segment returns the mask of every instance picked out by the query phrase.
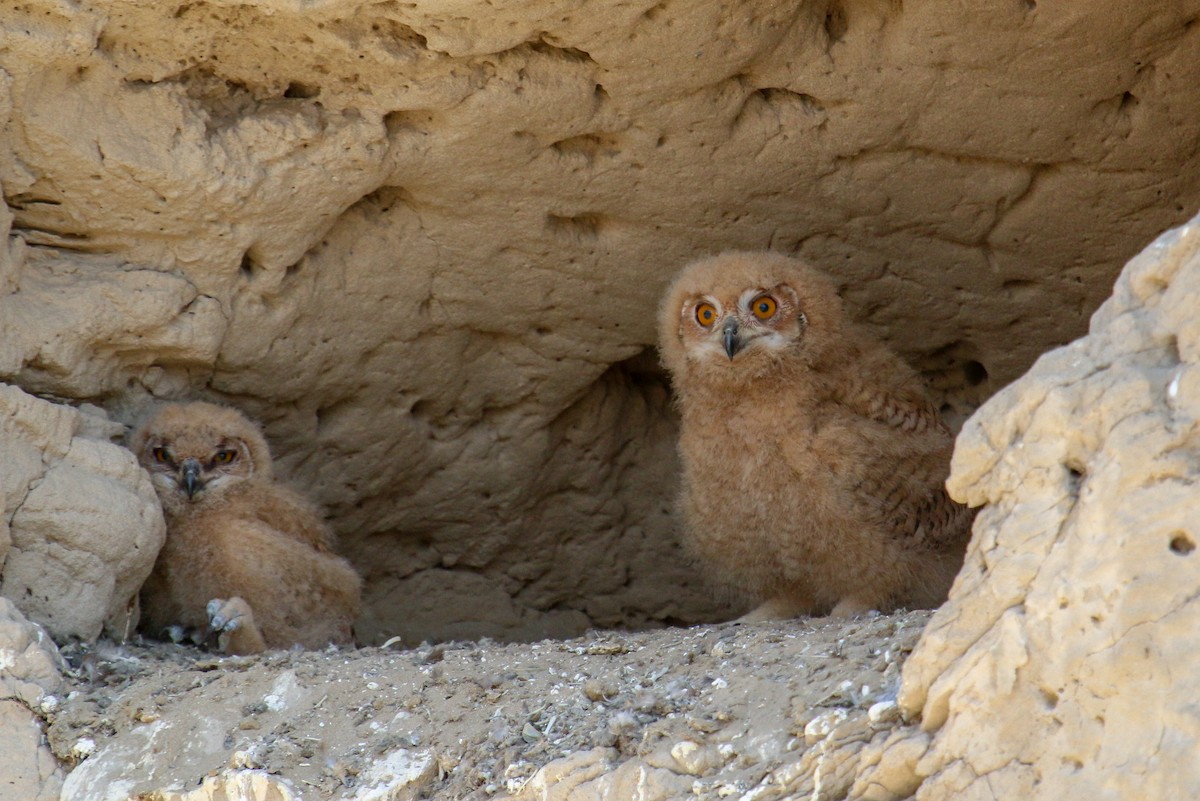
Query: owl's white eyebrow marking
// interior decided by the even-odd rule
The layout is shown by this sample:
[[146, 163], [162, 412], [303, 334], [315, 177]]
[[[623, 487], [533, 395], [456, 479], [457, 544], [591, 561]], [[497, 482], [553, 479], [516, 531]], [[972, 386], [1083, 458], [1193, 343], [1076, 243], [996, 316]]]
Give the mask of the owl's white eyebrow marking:
[[752, 288], [744, 291], [738, 298], [738, 306], [744, 309], [748, 309], [752, 301], [759, 296], [768, 292], [768, 290], [761, 288]]

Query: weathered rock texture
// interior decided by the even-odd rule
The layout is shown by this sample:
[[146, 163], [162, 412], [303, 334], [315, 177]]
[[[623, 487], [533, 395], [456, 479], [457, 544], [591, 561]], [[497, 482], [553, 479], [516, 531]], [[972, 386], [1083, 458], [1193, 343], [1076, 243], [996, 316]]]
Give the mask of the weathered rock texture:
[[42, 625], [57, 639], [94, 640], [104, 629], [118, 641], [131, 633], [138, 621], [137, 593], [152, 567], [164, 536], [163, 516], [151, 483], [130, 452], [109, 440], [123, 432], [122, 426], [108, 421], [99, 410], [81, 410], [39, 399], [12, 386], [0, 384], [0, 596], [11, 599], [24, 614]]
[[363, 638], [576, 633], [585, 626], [708, 618], [721, 611], [680, 562], [672, 541], [673, 419], [651, 347], [657, 293], [682, 261], [725, 248], [771, 248], [804, 256], [833, 270], [857, 313], [926, 372], [953, 412], [968, 411], [1047, 348], [1078, 336], [1127, 256], [1200, 205], [1200, 3], [1106, 0], [978, 6], [884, 0], [696, 0], [325, 2], [195, 0], [158, 2], [29, 0], [0, 14], [0, 174], [13, 237], [0, 251], [0, 378], [32, 392], [100, 403], [125, 423], [149, 397], [203, 396], [231, 401], [264, 420], [287, 473], [326, 507], [368, 586]]
[[[1043, 356], [1028, 374], [989, 401], [964, 427], [955, 454], [950, 489], [960, 499], [985, 506], [976, 522], [974, 543], [949, 603], [935, 615], [904, 670], [900, 704], [910, 716], [920, 716], [921, 734], [884, 753], [883, 764], [891, 773], [921, 779], [917, 799], [1076, 798], [1190, 798], [1200, 796], [1200, 766], [1195, 759], [1200, 723], [1195, 701], [1200, 682], [1192, 668], [1200, 622], [1200, 331], [1200, 228], [1200, 219], [1164, 235], [1127, 266], [1110, 300], [1095, 314], [1088, 337]], [[876, 789], [864, 798], [895, 798]]]
[[0, 798], [27, 801], [50, 801], [58, 798], [65, 773], [47, 744], [40, 718], [33, 710], [46, 711], [58, 702], [52, 695], [62, 684], [57, 649], [42, 628], [28, 622], [10, 601], [0, 597]]

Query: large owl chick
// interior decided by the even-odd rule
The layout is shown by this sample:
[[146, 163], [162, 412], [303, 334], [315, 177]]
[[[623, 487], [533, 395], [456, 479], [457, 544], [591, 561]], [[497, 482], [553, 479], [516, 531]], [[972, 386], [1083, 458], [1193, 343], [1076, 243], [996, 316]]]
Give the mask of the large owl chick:
[[851, 615], [872, 609], [937, 606], [944, 599], [961, 563], [973, 513], [950, 499], [944, 488], [953, 441], [916, 373], [871, 334], [847, 320], [838, 294], [826, 276], [800, 261], [777, 254], [733, 252], [686, 265], [666, 294], [659, 315], [660, 354], [671, 375], [681, 417], [679, 448], [683, 467], [680, 501], [686, 546], [718, 582], [758, 604], [748, 620], [782, 618], [803, 614]]
[[129, 445], [150, 475], [166, 517], [168, 537], [141, 592], [142, 629], [154, 637], [168, 631], [177, 638], [186, 632], [198, 639], [214, 637], [223, 652], [243, 654], [298, 645], [311, 648], [352, 643], [351, 625], [360, 607], [360, 578], [348, 562], [333, 551], [333, 535], [310, 502], [274, 479], [269, 448], [258, 427], [236, 409], [203, 402], [167, 404], [152, 413], [130, 436]]

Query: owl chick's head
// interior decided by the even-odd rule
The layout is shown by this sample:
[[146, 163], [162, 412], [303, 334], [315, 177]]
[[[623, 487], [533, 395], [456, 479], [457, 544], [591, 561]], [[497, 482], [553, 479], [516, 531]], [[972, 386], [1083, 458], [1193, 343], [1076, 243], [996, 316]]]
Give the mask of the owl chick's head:
[[271, 478], [271, 459], [267, 444], [257, 426], [236, 409], [203, 402], [166, 405], [154, 413], [132, 433], [129, 444], [143, 466], [149, 473], [160, 499], [168, 509], [184, 508], [189, 504], [206, 503], [220, 496], [233, 486], [252, 478]]
[[819, 362], [842, 328], [842, 305], [832, 285], [822, 274], [798, 260], [768, 252], [729, 252], [686, 265], [668, 290], [659, 315], [660, 352], [665, 365], [678, 380], [686, 376], [701, 377], [710, 384], [740, 384], [781, 369], [810, 367]]

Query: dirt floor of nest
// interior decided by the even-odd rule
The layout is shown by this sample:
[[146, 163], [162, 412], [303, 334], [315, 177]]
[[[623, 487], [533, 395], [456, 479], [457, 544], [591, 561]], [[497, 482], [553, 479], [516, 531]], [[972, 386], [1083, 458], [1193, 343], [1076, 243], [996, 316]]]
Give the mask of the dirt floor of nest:
[[229, 768], [258, 768], [283, 779], [306, 798], [343, 798], [365, 779], [373, 764], [400, 750], [431, 761], [420, 792], [434, 798], [482, 799], [518, 791], [538, 768], [556, 759], [593, 748], [610, 748], [616, 760], [653, 757], [685, 743], [687, 753], [708, 754], [708, 763], [691, 768], [695, 795], [717, 797], [748, 790], [805, 747], [805, 729], [816, 717], [839, 709], [855, 715], [894, 698], [900, 667], [930, 616], [924, 611], [840, 621], [808, 619], [764, 624], [726, 624], [640, 632], [596, 631], [577, 639], [519, 644], [456, 642], [405, 650], [390, 648], [270, 653], [253, 657], [220, 657], [187, 647], [159, 643], [67, 649], [71, 680], [61, 694], [43, 705], [51, 747], [65, 764], [99, 758], [111, 744], [143, 734], [145, 758], [128, 772], [136, 786], [139, 771], [153, 778], [154, 787], [193, 786], [201, 778]]

